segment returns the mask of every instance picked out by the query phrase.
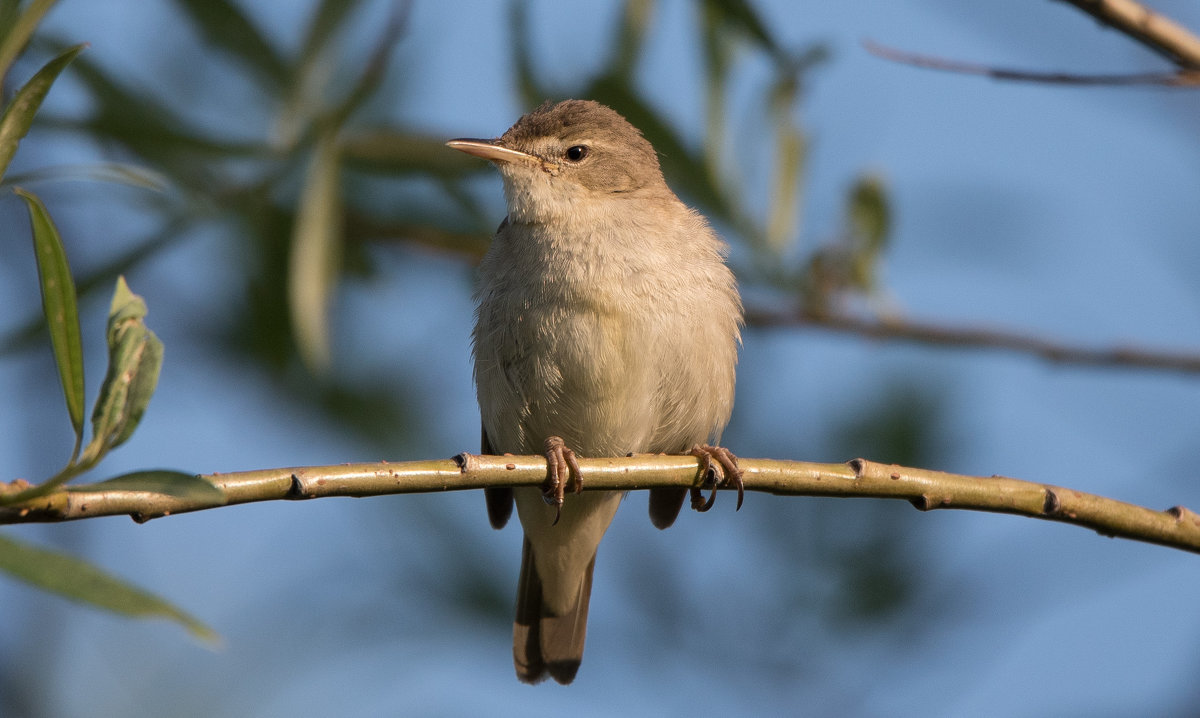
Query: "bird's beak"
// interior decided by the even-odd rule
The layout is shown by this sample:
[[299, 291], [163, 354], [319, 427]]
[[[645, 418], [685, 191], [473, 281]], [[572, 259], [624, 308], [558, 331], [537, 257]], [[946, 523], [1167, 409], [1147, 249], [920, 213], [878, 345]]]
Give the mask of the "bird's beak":
[[535, 164], [541, 164], [542, 160], [536, 156], [506, 147], [500, 144], [498, 140], [491, 140], [460, 138], [446, 142], [446, 146], [496, 163], [521, 162]]

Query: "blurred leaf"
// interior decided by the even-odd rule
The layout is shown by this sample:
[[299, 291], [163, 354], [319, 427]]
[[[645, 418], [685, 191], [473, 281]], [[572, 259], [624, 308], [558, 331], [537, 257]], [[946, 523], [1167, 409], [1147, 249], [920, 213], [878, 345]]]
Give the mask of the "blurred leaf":
[[769, 53], [778, 60], [786, 59], [786, 54], [770, 34], [750, 4], [745, 0], [704, 0], [704, 12], [714, 19], [712, 20], [726, 29], [737, 30]]
[[3, 34], [0, 38], [0, 88], [13, 62], [27, 44], [34, 31], [46, 13], [57, 0], [33, 0], [24, 11], [18, 14], [19, 3], [15, 2], [6, 5], [4, 16], [0, 16], [0, 30]]
[[237, 5], [227, 0], [175, 0], [176, 4], [189, 16], [207, 44], [222, 51], [258, 77], [275, 96], [289, 83], [290, 75], [288, 64]]
[[4, 175], [21, 139], [26, 135], [40, 106], [54, 81], [62, 71], [87, 45], [75, 45], [49, 62], [30, 79], [17, 93], [0, 118], [0, 179]]
[[390, 176], [401, 174], [417, 174], [448, 178], [457, 178], [481, 173], [490, 169], [487, 164], [460, 152], [450, 151], [445, 145], [445, 138], [425, 136], [390, 128], [378, 128], [351, 132], [342, 141], [342, 151], [347, 164], [356, 169], [383, 173]]
[[162, 599], [123, 581], [78, 558], [35, 547], [0, 534], [0, 570], [38, 588], [58, 594], [68, 599], [127, 616], [139, 618], [160, 617], [175, 621], [185, 628], [196, 638], [210, 644], [219, 643], [219, 637], [213, 630], [183, 611]]
[[876, 253], [884, 249], [890, 226], [890, 210], [882, 180], [876, 176], [864, 176], [859, 179], [851, 191], [848, 201], [847, 213], [850, 227], [856, 242], [867, 252]]
[[164, 169], [176, 182], [208, 194], [225, 183], [214, 179], [207, 164], [195, 161], [197, 155], [222, 158], [268, 156], [269, 150], [262, 144], [209, 138], [197, 130], [191, 129], [190, 123], [148, 94], [127, 86], [85, 56], [74, 65], [73, 72], [88, 88], [96, 107], [89, 118], [80, 122], [70, 121], [46, 124], [89, 133], [97, 140], [116, 142], [153, 166]]
[[123, 277], [119, 277], [110, 310], [107, 334], [109, 350], [109, 367], [92, 415], [93, 437], [84, 453], [83, 463], [92, 464], [107, 452], [125, 442], [136, 428], [153, 394], [161, 367], [163, 348], [162, 343], [142, 322], [147, 310], [144, 300], [130, 291]]
[[633, 83], [636, 66], [642, 55], [646, 33], [653, 14], [655, 4], [654, 0], [626, 0], [621, 21], [617, 26], [610, 75], [628, 84]]
[[217, 502], [223, 502], [225, 498], [224, 492], [213, 484], [197, 475], [171, 470], [144, 470], [121, 475], [98, 483], [68, 487], [68, 491], [75, 493], [93, 493], [117, 490], [162, 494], [182, 498], [192, 498]]
[[555, 93], [540, 83], [534, 70], [532, 58], [529, 48], [533, 43], [527, 40], [530, 33], [527, 17], [527, 0], [519, 0], [512, 4], [510, 15], [510, 32], [514, 40], [510, 42], [513, 53], [513, 66], [518, 97], [522, 106], [531, 109], [552, 98]]
[[301, 66], [306, 65], [315, 60], [327, 43], [329, 39], [341, 26], [345, 20], [361, 3], [357, 0], [321, 0], [317, 8], [312, 14], [311, 20], [307, 29], [299, 57]]
[[869, 176], [860, 179], [850, 193], [847, 210], [850, 237], [851, 281], [857, 288], [869, 291], [875, 289], [877, 269], [881, 253], [885, 246], [890, 224], [890, 212], [882, 183], [878, 178]]
[[41, 288], [43, 311], [55, 357], [71, 423], [76, 435], [76, 442], [72, 457], [73, 461], [82, 439], [84, 407], [84, 373], [81, 336], [75, 289], [65, 251], [58, 233], [42, 202], [33, 194], [18, 188], [15, 192], [23, 198], [28, 206]]
[[329, 367], [331, 357], [328, 328], [329, 304], [338, 273], [337, 266], [342, 237], [340, 174], [340, 156], [335, 130], [329, 129], [318, 140], [301, 195], [292, 237], [288, 276], [288, 293], [290, 314], [300, 356], [311, 372], [322, 373]]
[[770, 115], [775, 129], [776, 138], [774, 175], [771, 185], [771, 198], [765, 234], [767, 245], [777, 253], [782, 253], [796, 237], [800, 203], [799, 191], [807, 146], [805, 134], [794, 124], [793, 115], [798, 87], [792, 76], [785, 76], [777, 82], [772, 94]]
[[9, 176], [0, 186], [12, 184], [30, 184], [39, 182], [81, 180], [116, 183], [159, 192], [165, 191], [169, 185], [169, 179], [160, 173], [138, 165], [116, 162], [101, 162], [92, 164], [50, 167], [38, 169]]
[[365, 68], [343, 100], [331, 114], [329, 121], [333, 126], [340, 128], [355, 111], [376, 92], [388, 67], [393, 50], [397, 45], [406, 25], [406, 4], [403, 10], [396, 6], [380, 35]]
[[[162, 250], [186, 238], [186, 233], [190, 220], [178, 219], [169, 222], [149, 239], [111, 259], [81, 276], [75, 284], [76, 288], [77, 303], [97, 290], [111, 285], [119, 275], [127, 273]], [[0, 337], [0, 357], [27, 349], [40, 339], [46, 328], [42, 317], [34, 317], [23, 324], [19, 325], [6, 336]]]

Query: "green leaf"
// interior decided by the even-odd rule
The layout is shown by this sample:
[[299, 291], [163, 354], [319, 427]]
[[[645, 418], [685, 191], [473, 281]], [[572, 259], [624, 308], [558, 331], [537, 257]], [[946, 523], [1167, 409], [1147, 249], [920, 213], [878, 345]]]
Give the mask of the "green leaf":
[[327, 130], [319, 137], [300, 198], [292, 236], [288, 275], [288, 291], [289, 309], [298, 350], [302, 359], [311, 371], [322, 373], [330, 364], [330, 346], [328, 328], [329, 303], [338, 273], [339, 252], [342, 240], [342, 220], [340, 178], [340, 152], [334, 130]]
[[220, 504], [225, 502], [224, 492], [213, 484], [197, 475], [171, 470], [145, 470], [125, 474], [97, 483], [67, 487], [67, 490], [76, 493], [93, 493], [113, 491], [147, 492]]
[[61, 239], [44, 205], [36, 195], [18, 188], [14, 191], [24, 199], [28, 206], [40, 282], [44, 317], [49, 332], [70, 419], [76, 435], [76, 452], [82, 437], [84, 406], [84, 374], [81, 337], [75, 287]]
[[258, 76], [275, 93], [287, 85], [290, 73], [286, 62], [244, 12], [235, 4], [226, 0], [176, 0], [176, 4], [187, 14], [205, 41], [211, 46], [222, 51]]
[[333, 126], [339, 127], [375, 93], [382, 81], [389, 64], [393, 50], [399, 43], [401, 35], [405, 27], [405, 16], [397, 6], [381, 33], [362, 73], [346, 95], [330, 115], [330, 121]]
[[308, 66], [315, 61], [331, 37], [341, 27], [345, 20], [360, 3], [356, 0], [321, 0], [309, 23], [299, 56], [299, 66]]
[[78, 180], [85, 181], [107, 182], [164, 193], [170, 185], [170, 180], [162, 174], [149, 168], [132, 164], [117, 162], [99, 162], [87, 164], [56, 166], [37, 169], [10, 176], [0, 186], [8, 185], [29, 184], [41, 182]]
[[514, 69], [518, 96], [522, 105], [531, 108], [552, 97], [554, 93], [537, 78], [530, 49], [534, 43], [528, 39], [531, 33], [528, 18], [528, 1], [519, 0], [511, 5], [509, 20], [509, 29], [511, 36], [518, 39], [510, 43], [513, 51], [512, 65]]
[[487, 164], [459, 152], [447, 151], [444, 137], [433, 137], [391, 128], [381, 127], [350, 132], [342, 141], [342, 155], [347, 164], [358, 170], [377, 172], [392, 176], [399, 174], [418, 174], [447, 179], [454, 179], [482, 173], [490, 169]]
[[847, 213], [851, 231], [860, 248], [870, 253], [877, 253], [884, 248], [890, 227], [890, 210], [882, 180], [878, 177], [869, 175], [860, 178], [852, 189], [848, 200]]
[[29, 80], [17, 93], [0, 118], [0, 179], [4, 175], [21, 139], [26, 135], [40, 106], [54, 81], [62, 71], [87, 45], [81, 44], [69, 49], [50, 61]]
[[143, 319], [147, 312], [144, 300], [130, 291], [123, 277], [119, 277], [110, 310], [107, 334], [109, 353], [108, 371], [92, 414], [93, 438], [84, 453], [84, 463], [93, 464], [109, 450], [118, 446], [130, 437], [141, 419], [155, 389], [162, 361], [163, 345], [145, 325]]
[[8, 28], [0, 39], [0, 85], [15, 59], [23, 49], [46, 13], [54, 4], [56, 0], [33, 0], [18, 17], [14, 12], [5, 13], [6, 17], [1, 18], [0, 28]]
[[180, 609], [158, 597], [123, 581], [78, 558], [29, 545], [0, 534], [0, 570], [43, 590], [58, 594], [71, 600], [130, 617], [141, 618], [165, 618], [179, 623], [195, 637], [209, 644], [219, 643], [219, 636], [210, 628]]

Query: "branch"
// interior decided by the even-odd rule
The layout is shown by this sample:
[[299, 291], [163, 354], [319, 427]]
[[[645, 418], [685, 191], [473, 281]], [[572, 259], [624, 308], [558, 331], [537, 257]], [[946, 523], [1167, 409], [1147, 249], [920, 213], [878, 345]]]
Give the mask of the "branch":
[[1126, 74], [1084, 74], [1040, 71], [993, 67], [988, 65], [954, 60], [900, 50], [869, 40], [863, 40], [863, 47], [875, 56], [891, 61], [918, 67], [962, 74], [975, 75], [1001, 80], [1068, 85], [1098, 85], [1102, 86], [1145, 85], [1157, 85], [1167, 87], [1193, 87], [1200, 84], [1200, 72], [1190, 67], [1171, 72]]
[[[758, 459], [740, 459], [745, 489], [781, 495], [905, 499], [921, 510], [953, 508], [1013, 514], [1088, 527], [1105, 536], [1127, 538], [1200, 553], [1200, 515], [1180, 506], [1160, 511], [1055, 486], [1002, 477], [986, 478], [880, 464], [857, 458], [843, 465]], [[251, 502], [345, 496], [359, 497], [509, 486], [541, 486], [547, 474], [544, 456], [480, 456], [463, 454], [455, 459], [278, 469], [201, 476], [222, 490], [224, 500], [176, 497], [158, 493], [103, 489], [101, 484], [63, 489], [23, 504], [0, 508], [0, 523], [53, 522], [114, 515], [129, 515], [139, 522], [168, 515]], [[697, 484], [700, 464], [693, 456], [637, 455], [612, 459], [580, 459], [588, 490], [635, 490], [653, 487], [690, 487]]]
[[784, 326], [808, 326], [880, 339], [891, 339], [932, 345], [978, 349], [996, 349], [1028, 354], [1053, 362], [1113, 368], [1126, 367], [1194, 374], [1200, 372], [1200, 352], [1157, 351], [1128, 347], [1095, 348], [1068, 345], [1010, 331], [947, 326], [900, 319], [861, 318], [844, 314], [816, 314], [802, 311], [788, 312], [748, 309], [746, 313], [747, 325], [759, 327]]
[[1200, 70], [1200, 39], [1186, 28], [1132, 0], [1059, 0], [1066, 2], [1091, 15], [1103, 24], [1113, 28], [1164, 56], [1183, 69]]
[[1200, 85], [1200, 38], [1183, 26], [1150, 10], [1134, 0], [1059, 0], [1074, 6], [1097, 19], [1100, 23], [1118, 31], [1170, 60], [1179, 69], [1171, 73], [1156, 73], [1113, 75], [1095, 75], [1033, 71], [993, 67], [907, 52], [884, 46], [868, 40], [863, 43], [868, 52], [885, 59], [920, 67], [965, 74], [980, 75], [1003, 80], [1075, 85], [1158, 85], [1172, 87], [1192, 87]]

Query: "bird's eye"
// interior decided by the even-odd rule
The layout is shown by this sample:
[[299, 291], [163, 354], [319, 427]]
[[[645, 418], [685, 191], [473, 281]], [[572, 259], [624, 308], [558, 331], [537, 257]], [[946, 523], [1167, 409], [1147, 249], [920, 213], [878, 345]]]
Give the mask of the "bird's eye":
[[589, 154], [589, 148], [584, 145], [576, 145], [568, 148], [565, 153], [565, 158], [571, 162], [578, 162], [584, 159]]

